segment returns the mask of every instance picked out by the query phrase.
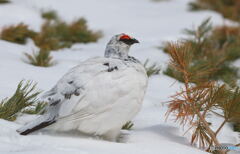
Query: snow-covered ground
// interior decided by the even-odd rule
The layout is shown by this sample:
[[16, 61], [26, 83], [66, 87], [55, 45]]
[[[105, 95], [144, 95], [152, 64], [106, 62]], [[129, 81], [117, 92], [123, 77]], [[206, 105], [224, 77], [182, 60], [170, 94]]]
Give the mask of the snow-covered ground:
[[[211, 15], [214, 24], [222, 24], [223, 20], [218, 14], [206, 11], [194, 13], [187, 11], [187, 4], [190, 0], [172, 0], [160, 2], [156, 2], [149, 0], [41, 0], [12, 0], [11, 4], [0, 5], [0, 27], [21, 22], [28, 24], [33, 30], [39, 30], [43, 20], [40, 15], [42, 10], [46, 10], [53, 9], [57, 11], [61, 18], [69, 22], [80, 17], [85, 17], [88, 21], [90, 28], [103, 31], [104, 37], [96, 43], [86, 44], [77, 44], [69, 49], [63, 49], [57, 52], [51, 52], [57, 65], [47, 68], [36, 67], [23, 62], [24, 57], [23, 52], [32, 53], [36, 48], [30, 39], [27, 45], [19, 45], [0, 40], [0, 99], [10, 96], [14, 91], [19, 81], [23, 79], [32, 80], [37, 82], [40, 89], [44, 91], [50, 89], [63, 74], [70, 68], [89, 57], [102, 56], [107, 42], [112, 35], [124, 32], [140, 40], [141, 44], [133, 46], [131, 54], [144, 62], [147, 58], [152, 62], [157, 62], [163, 69], [167, 66], [168, 57], [156, 48], [160, 46], [162, 41], [173, 40], [183, 36], [181, 32], [185, 28], [190, 28], [197, 25]], [[195, 154], [206, 153], [189, 144], [189, 134], [183, 135], [183, 130], [171, 120], [165, 121], [166, 103], [170, 96], [179, 89], [180, 83], [172, 84], [176, 81], [162, 74], [150, 78], [149, 85], [142, 110], [133, 121], [134, 125], [133, 130], [125, 132], [126, 143], [116, 143], [88, 138], [82, 138], [77, 132], [59, 133], [48, 133], [40, 132], [26, 136], [20, 136], [14, 131], [25, 122], [30, 120], [34, 117], [23, 116], [15, 122], [11, 122], [0, 120], [0, 154], [11, 154], [15, 153], [26, 154], [63, 154], [67, 153], [78, 154], [156, 154], [162, 153], [165, 154]], [[233, 132], [228, 124], [220, 135], [224, 142], [231, 143], [239, 143], [238, 134]], [[212, 118], [211, 121], [219, 123], [221, 119]]]

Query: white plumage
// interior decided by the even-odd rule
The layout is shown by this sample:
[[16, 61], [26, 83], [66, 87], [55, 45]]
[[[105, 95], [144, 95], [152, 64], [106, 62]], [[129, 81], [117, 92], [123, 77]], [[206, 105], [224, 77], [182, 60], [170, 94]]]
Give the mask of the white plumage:
[[59, 131], [78, 130], [86, 134], [103, 136], [106, 139], [115, 141], [116, 140], [122, 126], [133, 118], [139, 111], [141, 107], [147, 85], [147, 76], [144, 68], [138, 60], [132, 57], [128, 56], [128, 52], [131, 45], [139, 42], [125, 34], [121, 34], [113, 37], [108, 44], [105, 53], [105, 57], [100, 57], [88, 59], [72, 69], [61, 78], [53, 88], [43, 96], [50, 102], [43, 116], [36, 120], [19, 129], [18, 132], [24, 135], [36, 130], [47, 126], [51, 124], [51, 128]]

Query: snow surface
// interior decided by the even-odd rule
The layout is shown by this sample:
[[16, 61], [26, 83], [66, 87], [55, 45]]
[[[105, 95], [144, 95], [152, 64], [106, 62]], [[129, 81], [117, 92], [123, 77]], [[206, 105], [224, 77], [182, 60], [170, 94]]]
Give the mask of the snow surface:
[[[81, 61], [94, 56], [102, 56], [107, 42], [111, 36], [123, 32], [133, 36], [140, 40], [140, 44], [133, 47], [130, 53], [139, 59], [143, 62], [148, 58], [152, 62], [157, 62], [164, 70], [168, 61], [168, 56], [157, 48], [163, 41], [170, 40], [175, 40], [183, 36], [182, 31], [185, 28], [190, 28], [197, 25], [211, 15], [214, 24], [221, 24], [225, 22], [220, 15], [209, 11], [199, 12], [191, 12], [187, 11], [187, 3], [191, 0], [172, 0], [160, 2], [156, 2], [149, 0], [60, 0], [12, 0], [11, 4], [0, 5], [0, 28], [12, 24], [23, 22], [29, 25], [33, 29], [39, 31], [40, 27], [44, 20], [41, 17], [41, 11], [46, 10], [53, 9], [57, 11], [61, 18], [69, 22], [80, 17], [85, 17], [88, 21], [90, 28], [103, 31], [104, 37], [96, 43], [84, 44], [77, 44], [69, 49], [63, 49], [57, 52], [51, 52], [56, 64], [48, 68], [36, 67], [23, 62], [24, 58], [23, 53], [26, 52], [31, 53], [37, 49], [30, 39], [27, 45], [19, 45], [0, 40], [0, 95], [0, 99], [11, 96], [20, 80], [24, 79], [36, 81], [40, 90], [46, 91], [51, 88], [64, 73], [70, 68], [76, 65]], [[180, 83], [172, 84], [176, 81], [162, 74], [150, 78], [149, 85], [142, 110], [133, 121], [134, 125], [133, 130], [123, 132], [126, 143], [114, 143], [87, 137], [82, 137], [76, 132], [58, 133], [41, 131], [27, 136], [20, 136], [14, 131], [26, 122], [36, 118], [33, 116], [25, 116], [21, 117], [15, 122], [9, 122], [4, 120], [0, 120], [0, 154], [65, 154], [65, 153], [78, 154], [157, 154], [161, 153], [166, 154], [195, 154], [206, 153], [189, 144], [189, 134], [183, 136], [184, 130], [171, 120], [165, 121], [165, 114], [167, 110], [166, 101], [179, 89]], [[229, 125], [226, 125], [219, 137], [226, 143], [239, 143], [238, 134], [233, 132]], [[211, 117], [210, 120], [215, 124], [219, 124], [222, 119]]]

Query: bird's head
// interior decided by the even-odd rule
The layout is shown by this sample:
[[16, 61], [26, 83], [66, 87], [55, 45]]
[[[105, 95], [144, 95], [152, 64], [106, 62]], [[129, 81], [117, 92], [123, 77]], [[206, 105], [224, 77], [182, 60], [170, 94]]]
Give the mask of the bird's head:
[[121, 34], [120, 34], [113, 36], [107, 45], [105, 52], [105, 57], [112, 58], [118, 58], [122, 59], [127, 58], [129, 50], [132, 44], [139, 43], [139, 41], [138, 40], [134, 38], [129, 36], [129, 35], [123, 33]]

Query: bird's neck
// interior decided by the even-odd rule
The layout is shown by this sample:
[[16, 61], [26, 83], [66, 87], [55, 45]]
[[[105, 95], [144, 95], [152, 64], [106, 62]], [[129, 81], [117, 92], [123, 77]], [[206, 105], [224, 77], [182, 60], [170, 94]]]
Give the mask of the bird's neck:
[[108, 45], [105, 51], [105, 55], [103, 55], [107, 58], [114, 58], [121, 59], [123, 60], [128, 58], [128, 55], [129, 49], [131, 47], [127, 46], [122, 47], [124, 46], [109, 45]]

